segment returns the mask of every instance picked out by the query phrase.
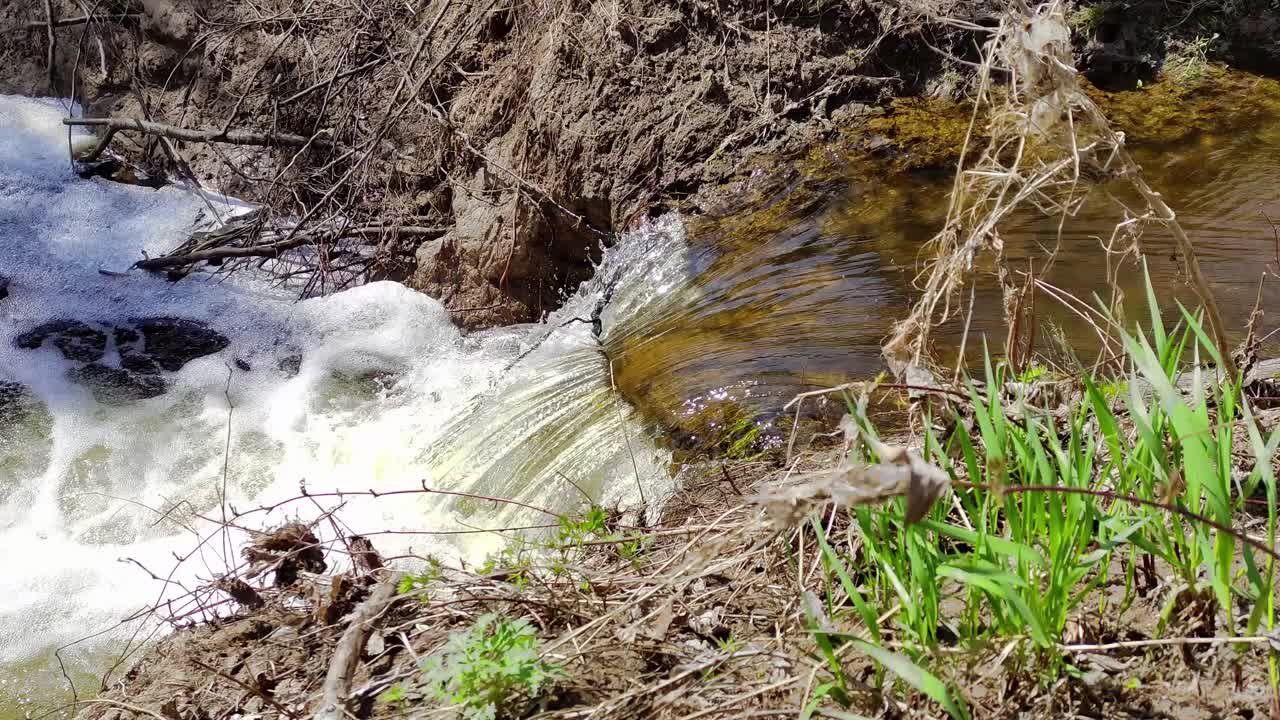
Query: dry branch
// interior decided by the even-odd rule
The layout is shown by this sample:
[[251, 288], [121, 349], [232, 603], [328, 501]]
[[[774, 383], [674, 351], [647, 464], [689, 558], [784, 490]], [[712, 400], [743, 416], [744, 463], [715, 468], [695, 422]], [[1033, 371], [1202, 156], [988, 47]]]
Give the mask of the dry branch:
[[55, 22], [53, 16], [53, 12], [50, 0], [45, 0], [44, 5], [46, 13], [46, 20], [44, 24], [47, 31], [47, 79], [48, 89], [51, 95], [55, 94], [55, 69], [56, 39], [54, 31]]
[[309, 143], [319, 146], [327, 146], [333, 144], [328, 138], [318, 135], [309, 137], [294, 134], [220, 129], [196, 129], [184, 128], [132, 118], [63, 118], [63, 125], [77, 126], [104, 127], [106, 131], [95, 148], [82, 159], [86, 161], [93, 161], [103, 152], [116, 132], [125, 131], [136, 131], [169, 139], [193, 142], [213, 142], [240, 145], [263, 146], [303, 146]]
[[343, 706], [349, 694], [352, 680], [362, 653], [376, 621], [395, 598], [399, 575], [394, 575], [378, 585], [370, 595], [353, 613], [348, 627], [337, 644], [322, 690], [322, 705], [313, 716], [313, 720], [340, 720], [344, 715]]
[[58, 28], [75, 26], [92, 22], [112, 22], [121, 23], [139, 20], [144, 16], [136, 13], [122, 13], [97, 16], [88, 15], [59, 19], [51, 22], [41, 21], [30, 21], [24, 27], [34, 29], [42, 29], [48, 27]]
[[380, 225], [368, 225], [335, 231], [326, 230], [303, 233], [295, 233], [277, 241], [245, 246], [224, 246], [200, 250], [193, 252], [145, 259], [135, 263], [135, 267], [146, 270], [160, 270], [191, 265], [201, 262], [250, 257], [276, 257], [286, 251], [311, 243], [337, 240], [344, 237], [390, 235], [408, 235], [433, 239], [441, 237], [447, 232], [447, 228], [435, 227]]

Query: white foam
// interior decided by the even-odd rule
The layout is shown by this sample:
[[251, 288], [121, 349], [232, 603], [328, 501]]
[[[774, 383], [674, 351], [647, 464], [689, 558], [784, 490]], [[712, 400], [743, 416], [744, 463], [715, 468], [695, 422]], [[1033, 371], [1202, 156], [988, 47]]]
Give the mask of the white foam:
[[[600, 290], [584, 290], [550, 323], [462, 337], [438, 302], [392, 282], [375, 283], [327, 297], [295, 302], [292, 296], [246, 276], [229, 280], [193, 275], [176, 283], [137, 270], [118, 276], [144, 255], [159, 255], [184, 240], [205, 202], [220, 202], [219, 214], [244, 210], [231, 201], [202, 198], [178, 188], [155, 190], [77, 178], [69, 162], [61, 102], [0, 96], [0, 274], [10, 277], [10, 298], [0, 301], [0, 377], [27, 385], [48, 409], [52, 427], [27, 427], [35, 441], [6, 494], [0, 473], [0, 547], [5, 549], [5, 572], [0, 574], [0, 669], [47, 658], [51, 648], [84, 637], [179, 589], [152, 580], [133, 560], [162, 576], [214, 526], [196, 515], [218, 516], [224, 475], [229, 503], [241, 511], [299, 495], [369, 489], [381, 492], [428, 486], [507, 496], [565, 512], [580, 502], [576, 491], [555, 479], [564, 473], [601, 497], [630, 502], [641, 482], [651, 498], [669, 488], [666, 457], [647, 441], [630, 409], [609, 391], [608, 370], [586, 323], [559, 327], [563, 318], [589, 312]], [[141, 316], [176, 316], [206, 322], [231, 340], [227, 350], [192, 361], [171, 377], [171, 392], [122, 407], [105, 407], [66, 376], [73, 364], [49, 344], [38, 352], [14, 347], [15, 336], [44, 321], [68, 318], [110, 326]], [[511, 508], [459, 517], [459, 504], [431, 494], [391, 497], [322, 497], [243, 517], [242, 524], [258, 528], [343, 503], [340, 519], [353, 531], [444, 529], [512, 522], [521, 514]], [[451, 538], [387, 535], [373, 537], [382, 552], [473, 557], [502, 541], [492, 534]], [[180, 567], [176, 579], [190, 588], [234, 563], [221, 539], [206, 546]], [[17, 683], [37, 698], [59, 683], [49, 664]], [[677, 222], [649, 232], [682, 244]], [[294, 353], [303, 357], [294, 377], [279, 366]], [[89, 663], [87, 645], [77, 645], [69, 657]], [[0, 708], [13, 688], [0, 683]], [[120, 643], [119, 631], [104, 636], [107, 643]]]

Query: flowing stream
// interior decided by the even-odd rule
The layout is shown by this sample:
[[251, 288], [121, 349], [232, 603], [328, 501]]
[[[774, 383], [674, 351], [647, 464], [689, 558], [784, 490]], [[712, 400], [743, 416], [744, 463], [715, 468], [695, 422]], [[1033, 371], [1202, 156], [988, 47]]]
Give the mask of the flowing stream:
[[[176, 188], [152, 190], [78, 178], [67, 161], [66, 109], [57, 101], [0, 96], [0, 275], [10, 280], [0, 311], [0, 720], [64, 699], [63, 670], [82, 683], [108, 665], [139, 628], [118, 621], [234, 566], [238, 531], [194, 549], [216, 527], [224, 494], [252, 528], [311, 518], [340, 504], [345, 531], [369, 535], [382, 553], [474, 561], [503, 544], [502, 536], [477, 530], [547, 522], [538, 511], [428, 492], [335, 498], [325, 492], [435, 489], [514, 499], [555, 512], [573, 511], [587, 494], [604, 503], [650, 513], [675, 486], [671, 448], [716, 446], [718, 433], [776, 416], [793, 393], [872, 375], [880, 370], [879, 342], [913, 297], [910, 284], [917, 251], [941, 221], [949, 179], [941, 174], [894, 174], [846, 181], [839, 190], [796, 203], [779, 193], [738, 226], [704, 222], [688, 239], [683, 221], [671, 215], [618, 239], [592, 280], [545, 322], [463, 336], [437, 301], [386, 281], [303, 302], [265, 277], [194, 275], [178, 282], [126, 269], [144, 254], [162, 254], [186, 237], [200, 214], [241, 212], [234, 203]], [[1244, 325], [1265, 269], [1280, 271], [1280, 249], [1265, 216], [1280, 218], [1280, 124], [1270, 114], [1244, 131], [1206, 133], [1134, 150], [1150, 179], [1179, 209], [1232, 326]], [[1058, 245], [1057, 260], [1042, 277], [1079, 295], [1110, 290], [1101, 245], [1121, 212], [1102, 186], [1090, 209], [1058, 230], [1057, 221], [1023, 216], [1004, 227], [1006, 251], [1016, 267]], [[1161, 295], [1188, 299], [1169, 239], [1153, 231], [1143, 241]], [[1091, 334], [1075, 317], [1043, 298], [1037, 314], [1081, 349]], [[973, 328], [1003, 339], [998, 292], [980, 283]], [[1117, 275], [1129, 299], [1141, 297], [1141, 274], [1130, 264]], [[1280, 307], [1280, 282], [1271, 281], [1261, 293], [1263, 310]], [[174, 358], [156, 352], [183, 343], [202, 347]], [[589, 319], [602, 307], [598, 338]]]

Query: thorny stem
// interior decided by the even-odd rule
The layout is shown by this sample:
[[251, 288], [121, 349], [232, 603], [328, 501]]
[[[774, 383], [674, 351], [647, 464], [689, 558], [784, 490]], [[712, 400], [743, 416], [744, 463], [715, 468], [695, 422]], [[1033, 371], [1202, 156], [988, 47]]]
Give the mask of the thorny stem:
[[1173, 503], [1167, 503], [1119, 493], [1113, 491], [1053, 485], [1013, 485], [1001, 486], [953, 479], [952, 484], [957, 486], [985, 490], [994, 494], [1023, 494], [1037, 492], [1085, 495], [1116, 501], [1126, 502], [1160, 510], [1212, 527], [1221, 533], [1225, 533], [1267, 555], [1274, 560], [1280, 560], [1280, 554], [1274, 549], [1243, 532]]

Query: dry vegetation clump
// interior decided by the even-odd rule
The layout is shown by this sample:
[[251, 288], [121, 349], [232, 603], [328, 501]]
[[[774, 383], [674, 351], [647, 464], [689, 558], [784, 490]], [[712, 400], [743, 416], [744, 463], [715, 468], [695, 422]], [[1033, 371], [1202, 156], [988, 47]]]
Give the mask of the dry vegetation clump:
[[[1095, 182], [1120, 179], [1134, 189], [1144, 206], [1125, 208], [1125, 217], [1102, 247], [1107, 256], [1141, 255], [1140, 237], [1146, 225], [1162, 224], [1174, 237], [1191, 284], [1206, 312], [1206, 322], [1229, 376], [1236, 374], [1225, 329], [1211, 289], [1201, 272], [1192, 243], [1163, 197], [1144, 181], [1141, 168], [1127, 153], [1124, 133], [1117, 132], [1078, 80], [1067, 19], [1068, 3], [1057, 1], [1007, 13], [987, 41], [978, 75], [971, 122], [961, 152], [945, 224], [927, 247], [932, 258], [918, 279], [921, 295], [907, 317], [898, 321], [883, 350], [891, 368], [899, 376], [925, 361], [928, 337], [935, 326], [962, 314], [964, 286], [971, 280], [984, 254], [994, 259], [1005, 298], [1005, 315], [1011, 332], [1006, 342], [1015, 371], [1020, 371], [1035, 339], [1018, 337], [1029, 313], [1023, 302], [1037, 290], [1033, 271], [1017, 277], [1002, 261], [1001, 222], [1017, 209], [1032, 208], [1059, 220], [1059, 230], [1077, 214]], [[1111, 361], [1124, 355], [1109, 328], [1098, 327]], [[1117, 290], [1110, 299], [1110, 311], [1118, 316], [1124, 299]]]

